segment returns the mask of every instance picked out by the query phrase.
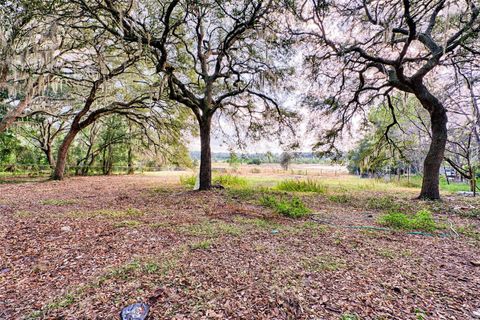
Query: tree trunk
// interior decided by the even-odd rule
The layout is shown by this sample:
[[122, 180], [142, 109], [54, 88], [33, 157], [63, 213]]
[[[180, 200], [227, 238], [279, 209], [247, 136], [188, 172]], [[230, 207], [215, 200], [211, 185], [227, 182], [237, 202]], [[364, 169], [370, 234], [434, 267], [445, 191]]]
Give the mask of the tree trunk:
[[54, 170], [55, 162], [53, 157], [51, 145], [47, 144], [42, 150], [45, 154], [46, 158], [50, 168]]
[[133, 147], [132, 138], [133, 140], [132, 133], [132, 125], [130, 121], [128, 122], [129, 134], [128, 144], [127, 163], [127, 174], [132, 175], [130, 174], [134, 174], [133, 151]]
[[128, 154], [127, 153], [128, 162], [127, 167], [128, 165], [127, 174], [130, 174], [128, 175], [134, 174], [133, 157], [133, 149], [131, 145], [129, 145]]
[[65, 172], [66, 162], [68, 153], [70, 146], [73, 141], [79, 130], [70, 130], [66, 136], [65, 137], [58, 151], [57, 159], [55, 169], [53, 174], [52, 177], [53, 180], [63, 180]]
[[210, 141], [211, 135], [211, 117], [207, 117], [202, 119], [200, 123], [201, 154], [200, 170], [199, 183], [199, 190], [207, 190], [211, 189], [212, 183], [212, 174], [211, 151]]
[[420, 199], [436, 200], [440, 200], [439, 183], [440, 168], [443, 161], [447, 139], [447, 123], [448, 119], [446, 111], [441, 102], [435, 97], [422, 85], [421, 86], [419, 92], [416, 92], [416, 96], [420, 101], [425, 109], [429, 111], [431, 123], [431, 132], [432, 134], [430, 147], [424, 162], [423, 179], [421, 192], [419, 196]]

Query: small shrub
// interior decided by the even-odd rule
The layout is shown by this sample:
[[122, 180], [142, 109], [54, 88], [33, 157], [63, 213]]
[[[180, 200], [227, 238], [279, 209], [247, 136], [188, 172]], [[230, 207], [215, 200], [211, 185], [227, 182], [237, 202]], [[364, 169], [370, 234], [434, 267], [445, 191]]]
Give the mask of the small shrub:
[[267, 195], [260, 198], [260, 204], [267, 207], [274, 209], [278, 213], [291, 218], [299, 218], [304, 216], [310, 213], [312, 211], [306, 207], [304, 203], [297, 197], [292, 198], [290, 201], [286, 200], [277, 200], [277, 197]]
[[284, 191], [295, 192], [309, 192], [322, 193], [322, 194], [326, 192], [326, 187], [317, 181], [308, 179], [309, 180], [294, 180], [284, 180], [277, 184], [276, 189]]
[[346, 204], [346, 203], [350, 202], [350, 197], [344, 194], [341, 194], [337, 195], [332, 195], [328, 197], [329, 200], [336, 203]]
[[341, 315], [340, 320], [360, 320], [360, 317], [358, 315], [354, 314], [344, 313], [346, 314]]
[[383, 225], [397, 229], [412, 230], [433, 231], [439, 228], [434, 220], [431, 212], [427, 210], [422, 210], [413, 215], [407, 215], [402, 213], [392, 212], [384, 215], [379, 218], [379, 222]]

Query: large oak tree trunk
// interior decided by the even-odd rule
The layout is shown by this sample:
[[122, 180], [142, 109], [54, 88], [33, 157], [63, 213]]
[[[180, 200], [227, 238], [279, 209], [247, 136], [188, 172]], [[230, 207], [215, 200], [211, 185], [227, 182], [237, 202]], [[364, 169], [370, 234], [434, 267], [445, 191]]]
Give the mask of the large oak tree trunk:
[[53, 180], [63, 180], [65, 172], [66, 162], [68, 153], [70, 146], [73, 141], [79, 130], [70, 130], [66, 136], [65, 137], [58, 151], [57, 159], [55, 169], [53, 174], [52, 177]]
[[430, 147], [424, 162], [424, 168], [422, 186], [421, 192], [418, 198], [432, 200], [440, 200], [439, 183], [440, 168], [443, 161], [447, 139], [447, 125], [448, 119], [446, 110], [440, 101], [435, 97], [422, 84], [416, 94], [416, 95], [425, 109], [429, 111], [431, 123], [431, 129], [432, 137]]
[[212, 172], [211, 149], [210, 143], [211, 133], [211, 117], [201, 119], [203, 120], [200, 123], [201, 154], [200, 170], [199, 181], [199, 190], [209, 190], [212, 185]]

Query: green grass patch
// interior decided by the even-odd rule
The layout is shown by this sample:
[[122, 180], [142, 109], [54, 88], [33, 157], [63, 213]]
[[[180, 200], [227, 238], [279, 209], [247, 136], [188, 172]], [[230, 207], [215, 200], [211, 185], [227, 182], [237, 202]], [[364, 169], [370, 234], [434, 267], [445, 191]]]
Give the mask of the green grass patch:
[[196, 176], [195, 175], [191, 175], [189, 176], [180, 176], [180, 183], [185, 186], [193, 188], [195, 185], [196, 180]]
[[191, 244], [190, 247], [193, 250], [206, 250], [210, 249], [213, 244], [214, 243], [212, 239], [207, 239]]
[[[234, 175], [227, 174], [223, 175], [214, 175], [212, 178], [212, 184], [218, 184], [230, 188], [236, 187], [237, 188], [245, 187], [249, 184], [246, 178]], [[191, 176], [180, 176], [180, 183], [187, 187], [194, 188], [197, 178], [195, 174]]]
[[171, 270], [175, 268], [177, 264], [177, 259], [173, 258], [166, 258], [160, 262], [152, 260], [143, 261], [136, 259], [129, 262], [124, 265], [117, 267], [111, 269], [97, 279], [93, 286], [98, 287], [103, 285], [106, 281], [113, 280], [127, 280], [134, 279], [144, 274], [158, 274], [165, 275]]
[[248, 182], [245, 178], [233, 175], [227, 175], [229, 174], [225, 175], [213, 176], [213, 184], [219, 184], [226, 187], [238, 187], [236, 188], [242, 187], [246, 187], [248, 183]]
[[328, 199], [333, 202], [341, 204], [345, 204], [350, 202], [351, 198], [345, 194], [336, 194], [328, 196]]
[[277, 199], [275, 196], [267, 195], [260, 198], [260, 204], [264, 206], [272, 209], [276, 212], [282, 215], [292, 218], [300, 218], [305, 216], [312, 212], [309, 210], [299, 197], [294, 197], [290, 200]]
[[345, 268], [348, 266], [344, 260], [328, 255], [320, 255], [304, 260], [302, 264], [303, 268], [307, 271], [312, 272], [316, 272], [337, 271]]
[[327, 190], [326, 186], [315, 180], [308, 179], [306, 180], [302, 180], [288, 179], [290, 180], [285, 180], [278, 183], [275, 188], [278, 190], [292, 192], [311, 192], [324, 194]]
[[431, 212], [425, 209], [420, 211], [413, 215], [409, 215], [401, 213], [393, 212], [383, 215], [379, 217], [379, 223], [385, 226], [397, 229], [410, 230], [414, 230], [427, 231], [431, 232], [435, 230], [440, 228], [434, 220]]
[[14, 213], [14, 217], [21, 218], [28, 218], [33, 216], [33, 213], [28, 211], [21, 210], [19, 211], [15, 211]]
[[41, 203], [43, 205], [62, 206], [66, 206], [76, 204], [79, 202], [77, 200], [69, 199], [44, 199], [46, 200], [42, 200]]
[[340, 316], [340, 320], [361, 320], [359, 316], [355, 314], [345, 313]]
[[469, 224], [470, 225], [465, 225], [457, 227], [457, 232], [467, 237], [475, 240], [480, 241], [480, 232], [476, 229], [475, 225]]
[[307, 222], [302, 223], [299, 227], [300, 229], [305, 230], [313, 230], [318, 231], [322, 233], [324, 233], [328, 231], [328, 226], [320, 224], [316, 222], [307, 221]]

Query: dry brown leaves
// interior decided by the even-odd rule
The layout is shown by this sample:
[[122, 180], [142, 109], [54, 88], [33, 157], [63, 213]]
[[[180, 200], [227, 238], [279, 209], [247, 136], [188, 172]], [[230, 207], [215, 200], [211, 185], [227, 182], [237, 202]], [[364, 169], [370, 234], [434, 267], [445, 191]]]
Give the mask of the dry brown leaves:
[[[129, 303], [146, 300], [152, 303], [152, 319], [339, 319], [342, 314], [356, 314], [361, 319], [415, 319], [423, 313], [427, 319], [469, 319], [480, 306], [480, 250], [477, 243], [465, 238], [440, 238], [377, 231], [346, 229], [271, 217], [270, 213], [257, 206], [229, 199], [224, 191], [208, 192], [187, 192], [163, 177], [78, 177], [61, 182], [53, 182], [0, 185], [0, 319], [19, 319], [33, 317], [47, 319], [116, 319], [122, 307]], [[319, 196], [309, 202], [324, 219], [346, 225], [375, 224], [374, 215], [355, 207], [335, 206]]]

